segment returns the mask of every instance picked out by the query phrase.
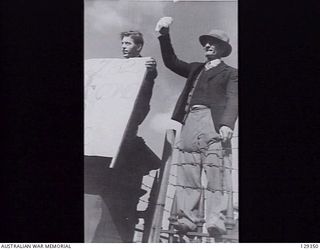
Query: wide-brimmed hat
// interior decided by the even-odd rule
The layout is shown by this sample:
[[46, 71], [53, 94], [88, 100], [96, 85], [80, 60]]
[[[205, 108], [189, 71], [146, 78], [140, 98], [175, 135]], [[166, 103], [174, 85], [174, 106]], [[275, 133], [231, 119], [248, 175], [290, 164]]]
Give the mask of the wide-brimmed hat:
[[229, 44], [229, 40], [230, 40], [228, 36], [225, 31], [213, 29], [208, 34], [202, 35], [198, 38], [203, 47], [209, 39], [210, 40], [219, 43], [223, 46], [224, 51], [222, 55], [220, 56], [225, 57], [226, 57], [230, 54], [232, 50], [232, 46]]

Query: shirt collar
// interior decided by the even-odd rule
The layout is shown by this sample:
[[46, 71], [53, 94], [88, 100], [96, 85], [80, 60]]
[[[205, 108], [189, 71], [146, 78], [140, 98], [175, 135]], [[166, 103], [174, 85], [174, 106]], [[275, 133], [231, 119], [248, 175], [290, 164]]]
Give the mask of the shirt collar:
[[215, 60], [208, 61], [205, 65], [205, 70], [208, 70], [214, 67], [215, 67], [221, 63], [221, 59], [213, 59]]

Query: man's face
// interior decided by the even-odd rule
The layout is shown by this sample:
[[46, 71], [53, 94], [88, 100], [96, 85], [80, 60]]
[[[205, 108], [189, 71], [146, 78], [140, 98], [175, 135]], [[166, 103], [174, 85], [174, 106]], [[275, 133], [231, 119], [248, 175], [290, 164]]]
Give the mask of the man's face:
[[140, 54], [140, 50], [141, 52], [142, 46], [140, 45], [136, 45], [131, 37], [127, 36], [124, 36], [121, 42], [122, 45], [121, 45], [123, 56], [126, 58], [138, 57]]
[[205, 52], [205, 56], [206, 56], [208, 60], [213, 60], [221, 57], [222, 51], [223, 53], [221, 46], [218, 45], [220, 44], [213, 42], [215, 41], [208, 40], [203, 47]]

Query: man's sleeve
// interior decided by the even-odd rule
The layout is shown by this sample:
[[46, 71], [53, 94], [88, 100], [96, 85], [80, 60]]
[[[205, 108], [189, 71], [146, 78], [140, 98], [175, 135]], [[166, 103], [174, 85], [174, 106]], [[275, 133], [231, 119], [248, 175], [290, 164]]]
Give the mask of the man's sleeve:
[[226, 87], [226, 91], [227, 101], [225, 109], [219, 127], [223, 126], [227, 126], [233, 130], [234, 130], [234, 126], [238, 115], [238, 72], [235, 68], [231, 73]]
[[164, 62], [165, 66], [177, 74], [183, 77], [187, 78], [190, 72], [191, 68], [191, 64], [185, 62], [178, 59], [173, 49], [170, 38], [169, 34], [165, 35], [163, 35], [159, 36], [160, 45], [162, 57]]
[[150, 110], [150, 102], [152, 95], [154, 83], [154, 80], [157, 76], [157, 71], [156, 69], [147, 73], [142, 85], [138, 97], [137, 95], [137, 100], [135, 106], [135, 113], [134, 115], [135, 119], [134, 119], [137, 124], [140, 125], [146, 117], [148, 113]]

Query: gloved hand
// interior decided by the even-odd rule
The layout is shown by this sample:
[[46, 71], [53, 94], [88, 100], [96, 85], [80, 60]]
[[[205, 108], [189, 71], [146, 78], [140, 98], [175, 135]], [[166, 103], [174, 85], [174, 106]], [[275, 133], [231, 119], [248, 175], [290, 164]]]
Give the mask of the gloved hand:
[[173, 18], [171, 17], [164, 17], [160, 18], [160, 19], [156, 25], [155, 31], [161, 33], [159, 34], [164, 35], [169, 33], [169, 27], [172, 23], [173, 22]]

